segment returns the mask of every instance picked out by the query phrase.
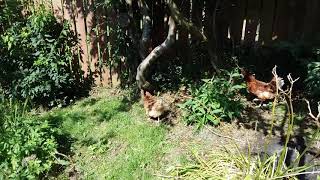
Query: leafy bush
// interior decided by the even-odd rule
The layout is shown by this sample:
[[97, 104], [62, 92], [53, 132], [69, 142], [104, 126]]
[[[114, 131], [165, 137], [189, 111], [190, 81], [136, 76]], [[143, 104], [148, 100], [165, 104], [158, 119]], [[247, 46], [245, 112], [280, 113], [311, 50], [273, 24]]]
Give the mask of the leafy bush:
[[307, 66], [308, 68], [308, 74], [306, 79], [305, 82], [307, 86], [308, 90], [313, 96], [317, 96], [320, 97], [320, 49], [316, 49], [314, 53], [315, 54], [315, 58], [310, 62], [310, 60]]
[[22, 10], [22, 6], [21, 5], [22, 1], [18, 0], [12, 0], [8, 1], [0, 1], [0, 33], [4, 31], [5, 29], [9, 27], [12, 22], [17, 21], [22, 19], [22, 15], [21, 14]]
[[1, 167], [0, 175], [0, 179], [34, 179], [46, 172], [51, 168], [55, 160], [55, 154], [57, 146], [56, 141], [52, 134], [56, 131], [54, 128], [50, 127], [47, 121], [40, 121], [34, 117], [27, 115], [26, 111], [26, 107], [18, 104], [19, 103], [7, 102], [2, 99], [0, 102], [0, 169]]
[[229, 120], [239, 116], [241, 112], [243, 107], [240, 101], [237, 97], [238, 92], [246, 86], [237, 83], [241, 76], [238, 72], [238, 69], [231, 72], [224, 72], [219, 76], [204, 80], [204, 84], [199, 88], [195, 88], [191, 91], [193, 98], [189, 99], [183, 104], [179, 105], [185, 112], [184, 118], [188, 124], [192, 123], [196, 123], [199, 128], [208, 123], [219, 125], [220, 121]]
[[12, 97], [20, 99], [30, 98], [31, 101], [43, 104], [48, 104], [62, 98], [67, 94], [73, 93], [76, 86], [76, 79], [73, 74], [80, 73], [74, 71], [73, 54], [73, 49], [77, 45], [68, 23], [59, 24], [53, 14], [42, 7], [38, 11], [27, 18], [26, 22], [14, 22], [11, 27], [7, 29], [0, 39], [0, 83], [6, 94]]
[[308, 89], [311, 93], [311, 94], [316, 96], [320, 96], [320, 62], [312, 62], [308, 64], [308, 76], [306, 80], [307, 85]]

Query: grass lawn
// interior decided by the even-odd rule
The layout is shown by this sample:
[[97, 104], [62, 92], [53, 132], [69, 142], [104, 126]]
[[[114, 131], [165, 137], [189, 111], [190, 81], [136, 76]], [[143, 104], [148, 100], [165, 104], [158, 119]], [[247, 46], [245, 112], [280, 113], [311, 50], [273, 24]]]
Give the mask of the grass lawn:
[[159, 168], [159, 163], [165, 151], [169, 146], [164, 143], [167, 130], [165, 126], [156, 124], [146, 120], [144, 111], [142, 107], [138, 102], [134, 103], [130, 103], [127, 99], [114, 96], [108, 93], [105, 93], [96, 97], [92, 96], [76, 103], [76, 104], [69, 107], [55, 110], [42, 116], [61, 128], [61, 143], [65, 145], [58, 151], [71, 155], [74, 163], [73, 171], [66, 169], [64, 174], [60, 175], [59, 179], [63, 178], [67, 179], [72, 174], [76, 174], [87, 179], [152, 179], [154, 171]]
[[[60, 146], [58, 151], [68, 156], [70, 164], [65, 168], [56, 169], [58, 175], [52, 175], [53, 179], [160, 179], [168, 175], [178, 176], [177, 171], [172, 171], [174, 167], [180, 167], [191, 164], [193, 168], [199, 160], [193, 153], [198, 154], [204, 158], [208, 153], [221, 158], [211, 162], [221, 166], [219, 173], [226, 173], [220, 161], [226, 162], [228, 169], [234, 171], [236, 166], [229, 167], [228, 162], [238, 158], [225, 159], [226, 155], [221, 151], [221, 147], [226, 147], [230, 145], [238, 144], [240, 148], [246, 152], [248, 147], [247, 143], [249, 140], [253, 148], [257, 150], [262, 148], [264, 140], [263, 129], [259, 129], [259, 124], [256, 132], [252, 127], [248, 129], [239, 127], [236, 123], [226, 123], [219, 127], [207, 126], [199, 132], [195, 132], [196, 128], [192, 126], [186, 126], [177, 119], [173, 126], [161, 124], [147, 120], [144, 109], [140, 103], [136, 101], [130, 101], [130, 95], [113, 93], [114, 90], [107, 89], [103, 89], [98, 92], [85, 99], [76, 102], [75, 104], [65, 108], [59, 108], [43, 114], [41, 118], [45, 119], [60, 129], [58, 140]], [[205, 171], [217, 175], [217, 169], [213, 168], [212, 171]], [[221, 137], [212, 131], [222, 133]], [[226, 136], [238, 141], [229, 140]], [[268, 120], [262, 119], [265, 124]], [[261, 114], [267, 118], [270, 116]], [[186, 171], [183, 168], [179, 170]], [[202, 171], [199, 171], [202, 177]]]

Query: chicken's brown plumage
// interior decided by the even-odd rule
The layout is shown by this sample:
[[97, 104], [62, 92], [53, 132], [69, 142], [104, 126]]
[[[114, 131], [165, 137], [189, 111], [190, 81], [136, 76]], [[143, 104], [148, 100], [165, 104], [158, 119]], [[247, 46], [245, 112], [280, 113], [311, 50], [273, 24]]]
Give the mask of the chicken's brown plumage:
[[165, 114], [168, 109], [168, 108], [165, 104], [162, 99], [159, 98], [154, 96], [150, 93], [147, 91], [143, 91], [142, 89], [143, 101], [145, 110], [147, 115], [152, 118], [158, 118]]
[[[270, 82], [268, 82], [268, 83], [257, 80], [254, 75], [249, 73], [243, 69], [242, 68], [241, 72], [246, 82], [248, 91], [252, 94], [256, 96], [257, 98], [263, 102], [263, 101], [272, 99], [275, 97], [277, 85], [276, 79], [274, 76]], [[280, 77], [279, 82], [279, 86], [281, 86], [283, 85], [283, 81]]]

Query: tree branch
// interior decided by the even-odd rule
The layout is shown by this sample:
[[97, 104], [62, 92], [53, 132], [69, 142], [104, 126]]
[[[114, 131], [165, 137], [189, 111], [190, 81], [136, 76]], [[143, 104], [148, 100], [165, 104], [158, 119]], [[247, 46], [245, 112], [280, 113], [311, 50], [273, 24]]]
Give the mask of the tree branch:
[[313, 114], [310, 106], [310, 102], [306, 99], [304, 99], [307, 104], [307, 105], [309, 112], [309, 116], [316, 121], [318, 127], [320, 127], [320, 102], [318, 102], [318, 115], [316, 116]]
[[150, 65], [166, 51], [174, 44], [175, 40], [176, 30], [176, 26], [175, 22], [171, 16], [170, 15], [168, 23], [169, 27], [169, 28], [167, 37], [165, 41], [154, 49], [152, 51], [141, 63], [138, 67], [137, 70], [137, 72], [136, 79], [138, 83], [138, 87], [141, 89], [148, 89], [150, 88], [150, 84], [146, 79], [147, 74], [146, 72]]

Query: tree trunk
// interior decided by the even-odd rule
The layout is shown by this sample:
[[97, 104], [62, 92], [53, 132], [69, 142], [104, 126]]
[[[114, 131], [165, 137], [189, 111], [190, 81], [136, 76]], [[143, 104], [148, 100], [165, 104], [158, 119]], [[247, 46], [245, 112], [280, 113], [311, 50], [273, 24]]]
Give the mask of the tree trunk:
[[[207, 28], [205, 28], [205, 34], [207, 35], [208, 39], [207, 46], [207, 50], [209, 54], [211, 64], [216, 71], [216, 72], [220, 73], [220, 71], [217, 64], [219, 63], [217, 52], [218, 48], [217, 46], [216, 27], [216, 12], [218, 7], [220, 3], [220, 0], [215, 0], [215, 2], [212, 2], [212, 0], [208, 0], [210, 1], [207, 1], [207, 9], [206, 13], [207, 23]], [[207, 11], [213, 9], [213, 12]]]
[[154, 49], [152, 51], [141, 63], [138, 67], [137, 69], [137, 73], [136, 78], [138, 85], [139, 88], [143, 90], [149, 90], [150, 88], [150, 83], [147, 81], [148, 73], [149, 75], [148, 70], [150, 67], [152, 63], [153, 63], [163, 54], [174, 44], [175, 40], [176, 30], [176, 26], [175, 22], [171, 16], [170, 15], [168, 23], [169, 27], [169, 28], [167, 37], [165, 41]]

